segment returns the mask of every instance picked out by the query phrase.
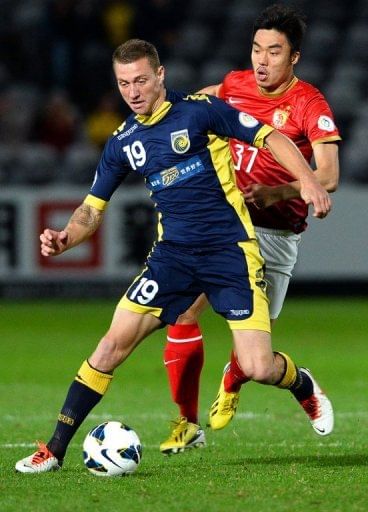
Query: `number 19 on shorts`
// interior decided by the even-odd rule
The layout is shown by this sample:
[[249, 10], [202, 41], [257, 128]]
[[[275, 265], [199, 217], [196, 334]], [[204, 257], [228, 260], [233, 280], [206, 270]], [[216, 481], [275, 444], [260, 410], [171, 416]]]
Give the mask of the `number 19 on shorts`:
[[138, 282], [135, 288], [129, 296], [130, 300], [139, 302], [141, 304], [146, 304], [150, 302], [156, 295], [159, 289], [158, 285], [156, 281], [145, 278], [141, 278]]

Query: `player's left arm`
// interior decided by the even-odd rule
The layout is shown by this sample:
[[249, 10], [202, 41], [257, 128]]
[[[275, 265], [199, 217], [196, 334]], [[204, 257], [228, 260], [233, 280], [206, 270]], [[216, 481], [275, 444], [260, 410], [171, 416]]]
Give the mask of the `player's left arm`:
[[325, 217], [331, 209], [331, 200], [328, 193], [318, 181], [302, 154], [293, 142], [288, 138], [276, 130], [273, 130], [266, 138], [266, 144], [279, 164], [283, 166], [294, 177], [300, 182], [300, 195], [306, 204], [312, 204], [314, 208], [313, 216], [320, 218]]
[[[338, 146], [337, 142], [323, 142], [314, 145], [314, 156], [316, 167], [314, 175], [325, 190], [331, 193], [337, 190], [339, 182], [339, 169]], [[287, 200], [300, 197], [300, 181], [294, 181], [289, 183], [275, 186], [270, 186], [262, 184], [252, 184], [247, 186], [243, 192], [244, 197], [247, 202], [253, 203], [262, 208], [270, 206], [275, 203], [282, 200]]]
[[319, 143], [314, 145], [313, 150], [316, 167], [314, 174], [322, 186], [329, 192], [335, 192], [338, 188], [340, 172], [338, 150], [338, 144], [332, 142], [330, 143]]

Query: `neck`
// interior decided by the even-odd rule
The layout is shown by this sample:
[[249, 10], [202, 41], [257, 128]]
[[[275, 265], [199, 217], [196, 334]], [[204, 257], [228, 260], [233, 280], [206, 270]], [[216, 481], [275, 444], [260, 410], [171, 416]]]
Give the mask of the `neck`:
[[163, 87], [157, 99], [154, 103], [152, 107], [151, 115], [155, 113], [160, 107], [165, 100], [166, 94], [166, 89], [164, 88]]
[[295, 79], [295, 75], [293, 74], [292, 73], [288, 79], [277, 86], [271, 87], [266, 87], [258, 86], [260, 91], [264, 94], [273, 95], [277, 95], [282, 93], [288, 89], [291, 86]]

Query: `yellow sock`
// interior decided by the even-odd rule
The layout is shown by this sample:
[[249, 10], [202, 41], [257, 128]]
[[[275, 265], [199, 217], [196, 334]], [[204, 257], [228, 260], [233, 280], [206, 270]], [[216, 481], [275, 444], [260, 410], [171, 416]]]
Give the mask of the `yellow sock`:
[[75, 378], [76, 381], [88, 387], [98, 393], [104, 395], [108, 388], [113, 377], [113, 375], [106, 373], [101, 372], [91, 367], [87, 360], [82, 363], [82, 364]]
[[274, 385], [284, 389], [288, 389], [292, 387], [295, 382], [297, 378], [297, 369], [295, 364], [287, 354], [280, 352], [274, 352], [274, 354], [278, 354], [284, 359], [285, 363], [285, 371], [280, 381]]

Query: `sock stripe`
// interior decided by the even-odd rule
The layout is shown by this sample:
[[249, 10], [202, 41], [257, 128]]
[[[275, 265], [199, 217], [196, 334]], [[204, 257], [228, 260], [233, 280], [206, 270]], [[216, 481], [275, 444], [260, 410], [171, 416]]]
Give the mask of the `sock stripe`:
[[284, 359], [285, 363], [285, 370], [283, 375], [279, 382], [275, 383], [277, 387], [285, 389], [290, 389], [294, 384], [297, 378], [297, 369], [295, 364], [288, 355], [282, 352], [275, 351], [274, 354], [278, 354]]
[[91, 367], [87, 360], [82, 363], [82, 364], [75, 378], [76, 381], [88, 387], [99, 394], [104, 395], [113, 377], [111, 374], [104, 373], [97, 370]]
[[196, 341], [200, 341], [202, 340], [202, 336], [201, 335], [199, 336], [188, 338], [183, 338], [177, 339], [179, 338], [173, 338], [169, 336], [167, 336], [167, 341], [174, 343], [187, 343]]

